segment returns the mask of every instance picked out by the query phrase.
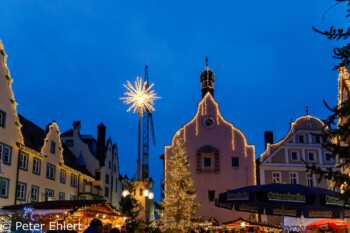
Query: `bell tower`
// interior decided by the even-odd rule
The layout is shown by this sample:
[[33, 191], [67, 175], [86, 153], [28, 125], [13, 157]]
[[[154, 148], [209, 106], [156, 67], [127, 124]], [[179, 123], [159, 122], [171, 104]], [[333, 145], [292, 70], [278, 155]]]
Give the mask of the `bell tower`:
[[215, 75], [213, 71], [209, 69], [208, 64], [208, 57], [206, 57], [206, 67], [204, 71], [200, 74], [200, 78], [202, 86], [201, 90], [203, 99], [207, 92], [211, 92], [210, 93], [214, 98], [214, 89], [213, 84], [214, 86], [214, 81]]

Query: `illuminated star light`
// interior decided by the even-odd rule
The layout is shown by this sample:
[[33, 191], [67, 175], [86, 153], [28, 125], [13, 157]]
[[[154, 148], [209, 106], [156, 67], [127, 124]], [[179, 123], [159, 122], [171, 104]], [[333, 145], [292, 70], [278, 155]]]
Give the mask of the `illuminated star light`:
[[137, 77], [137, 79], [135, 82], [135, 86], [133, 86], [128, 80], [126, 86], [124, 83], [123, 85], [127, 90], [128, 91], [124, 93], [125, 97], [121, 97], [120, 99], [125, 101], [122, 102], [127, 104], [127, 105], [131, 104], [127, 111], [128, 112], [133, 109], [133, 113], [137, 112], [139, 108], [140, 109], [142, 113], [147, 110], [151, 112], [156, 110], [153, 108], [154, 102], [155, 99], [159, 99], [162, 97], [158, 97], [154, 90], [151, 90], [154, 84], [151, 84], [148, 88], [147, 86], [147, 82], [143, 82], [141, 77]]

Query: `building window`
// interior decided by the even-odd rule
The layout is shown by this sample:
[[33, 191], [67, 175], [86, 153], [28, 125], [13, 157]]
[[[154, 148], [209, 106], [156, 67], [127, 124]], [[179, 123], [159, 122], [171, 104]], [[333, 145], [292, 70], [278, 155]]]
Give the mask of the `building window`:
[[273, 183], [281, 183], [281, 174], [278, 172], [274, 172], [273, 171], [272, 176]]
[[6, 113], [4, 111], [0, 110], [0, 127], [1, 127], [5, 128], [6, 118]]
[[114, 172], [116, 172], [116, 165], [114, 165]]
[[47, 163], [47, 166], [46, 177], [49, 179], [55, 180], [55, 175], [56, 167], [53, 165], [49, 163]]
[[299, 160], [299, 152], [297, 151], [292, 151], [291, 154], [291, 160], [295, 160], [293, 161], [298, 160]]
[[290, 180], [290, 184], [298, 184], [298, 180], [297, 173], [293, 172], [289, 173]]
[[109, 195], [109, 188], [107, 187], [105, 187], [105, 197], [108, 197]]
[[66, 140], [65, 144], [69, 147], [74, 146], [74, 141], [72, 140]]
[[9, 179], [0, 177], [0, 197], [3, 198], [8, 198], [9, 186]]
[[301, 143], [305, 143], [305, 139], [304, 135], [298, 135], [298, 142]]
[[320, 144], [321, 143], [320, 136], [315, 136], [315, 142], [316, 144]]
[[20, 153], [19, 164], [19, 168], [23, 170], [27, 170], [28, 168], [28, 155], [24, 153]]
[[209, 157], [204, 157], [204, 168], [211, 168], [212, 164], [211, 162], [211, 158]]
[[65, 193], [61, 192], [59, 192], [59, 200], [65, 200]]
[[111, 169], [111, 161], [108, 162], [109, 166], [109, 169]]
[[11, 161], [11, 154], [12, 150], [11, 147], [4, 144], [0, 144], [0, 160], [2, 160], [4, 164], [6, 164], [10, 165]]
[[308, 152], [308, 160], [311, 161], [315, 161], [315, 154], [317, 153], [313, 152]]
[[232, 167], [239, 167], [239, 158], [237, 157], [232, 157]]
[[311, 123], [307, 123], [307, 129], [311, 129], [312, 127]]
[[77, 176], [75, 174], [71, 174], [71, 186], [76, 187], [77, 187]]
[[50, 200], [54, 199], [54, 190], [49, 189], [45, 189], [45, 200], [48, 201], [46, 200]]
[[41, 165], [41, 160], [34, 157], [33, 160], [33, 171], [31, 171], [35, 174], [40, 175]]
[[65, 184], [66, 182], [66, 171], [62, 169], [60, 171], [60, 183], [61, 183]]
[[325, 161], [330, 162], [334, 161], [333, 160], [333, 158], [332, 158], [330, 153], [326, 152], [328, 153], [325, 153]]
[[51, 141], [50, 153], [51, 152], [53, 154], [55, 154], [56, 147], [55, 149], [56, 146], [56, 143], [53, 141]]
[[38, 202], [39, 192], [39, 187], [34, 185], [32, 185], [31, 190], [31, 201], [34, 202]]
[[209, 190], [208, 193], [208, 198], [210, 202], [214, 201], [215, 197], [215, 190]]
[[81, 195], [80, 200], [86, 200], [86, 196], [82, 196]]
[[26, 197], [26, 184], [21, 182], [19, 182], [17, 186], [17, 199], [21, 201], [25, 201]]
[[109, 184], [109, 175], [107, 173], [105, 176], [105, 183], [108, 184]]
[[196, 169], [197, 173], [219, 173], [220, 171], [220, 157], [219, 150], [209, 145], [206, 145], [197, 150], [196, 155]]
[[70, 200], [76, 200], [76, 196], [74, 195], [70, 195]]
[[143, 194], [143, 189], [140, 189], [139, 195], [142, 196]]
[[307, 173], [306, 176], [307, 186], [313, 187], [314, 185], [314, 178], [313, 174], [309, 173]]
[[116, 183], [115, 188], [116, 186], [115, 191], [116, 192], [118, 192], [118, 179], [117, 177], [116, 181], [115, 185]]

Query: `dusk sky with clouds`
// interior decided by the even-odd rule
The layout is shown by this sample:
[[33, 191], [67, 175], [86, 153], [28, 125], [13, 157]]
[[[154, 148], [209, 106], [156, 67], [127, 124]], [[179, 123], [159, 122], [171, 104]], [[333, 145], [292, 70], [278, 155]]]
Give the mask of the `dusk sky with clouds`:
[[102, 122], [107, 126], [107, 133], [118, 146], [121, 173], [131, 175], [136, 172], [137, 146], [137, 115], [127, 111], [127, 106], [119, 99], [125, 92], [123, 85], [127, 80], [134, 81], [138, 75], [144, 77], [144, 65], [149, 65], [149, 78], [161, 99], [155, 102], [154, 121], [157, 145], [150, 148], [150, 174], [156, 182], [156, 200], [160, 199], [160, 176], [162, 172], [162, 162], [159, 158], [177, 130], [195, 116], [197, 104], [201, 99], [201, 86], [199, 76], [205, 67], [205, 56], [209, 57], [209, 66], [215, 73], [215, 98], [225, 119], [232, 123], [246, 135], [249, 144], [256, 144], [256, 158], [264, 151], [264, 130], [273, 130], [275, 142], [284, 137], [288, 131], [290, 120], [305, 115], [305, 106], [310, 106], [310, 114], [325, 120], [329, 113], [321, 100], [325, 99], [331, 107], [337, 104], [338, 72], [331, 69], [339, 62], [332, 58], [334, 46], [346, 43], [331, 41], [312, 30], [312, 26], [324, 30], [333, 25], [345, 26], [346, 4], [340, 4], [326, 12], [335, 2], [319, 0], [301, 1], [161, 1], [136, 1], [96, 0], [72, 1], [61, 0], [53, 1], [20, 0], [12, 1], [1, 0], [0, 15], [0, 36], [8, 56], [8, 64], [13, 80], [13, 88], [19, 113], [43, 128], [55, 119], [62, 133], [71, 128], [73, 121], [81, 120], [82, 126], [81, 133], [96, 135], [98, 124]]

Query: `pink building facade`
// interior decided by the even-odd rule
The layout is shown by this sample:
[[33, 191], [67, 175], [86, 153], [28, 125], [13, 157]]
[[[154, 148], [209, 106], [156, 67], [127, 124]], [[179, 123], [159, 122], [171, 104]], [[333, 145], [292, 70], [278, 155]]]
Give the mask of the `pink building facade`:
[[[242, 132], [224, 119], [219, 110], [219, 106], [213, 96], [214, 73], [207, 66], [201, 75], [202, 89], [202, 99], [198, 105], [196, 114], [192, 120], [184, 125], [177, 131], [183, 139], [186, 147], [189, 160], [191, 175], [194, 181], [194, 187], [196, 190], [196, 202], [200, 203], [199, 212], [199, 216], [203, 216], [205, 221], [213, 217], [220, 223], [242, 217], [249, 219], [250, 214], [216, 207], [215, 200], [220, 193], [233, 189], [256, 184], [255, 163], [255, 156], [254, 145], [249, 145], [245, 136]], [[165, 146], [164, 162], [165, 176], [167, 175], [167, 161], [172, 155], [171, 145]]]

